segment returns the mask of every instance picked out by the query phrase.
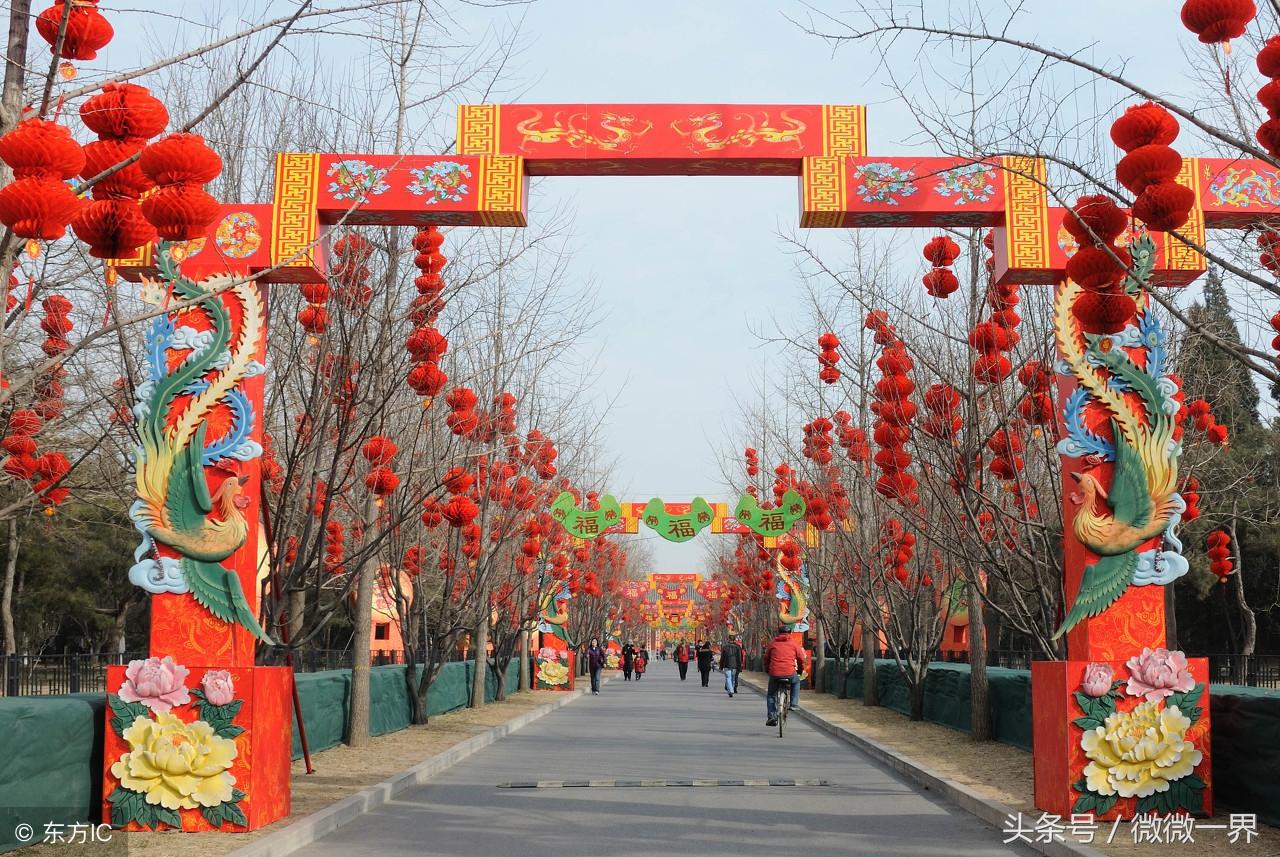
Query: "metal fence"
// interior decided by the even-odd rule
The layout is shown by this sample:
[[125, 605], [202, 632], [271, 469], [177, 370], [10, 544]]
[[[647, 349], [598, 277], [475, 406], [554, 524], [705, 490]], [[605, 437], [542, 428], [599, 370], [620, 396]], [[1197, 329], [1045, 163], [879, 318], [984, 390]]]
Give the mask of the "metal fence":
[[[1209, 682], [1215, 684], [1228, 684], [1261, 688], [1280, 689], [1280, 654], [1247, 655], [1233, 654], [1189, 654], [1188, 657], [1207, 657], [1209, 661]], [[987, 665], [1029, 670], [1032, 660], [1048, 660], [1041, 652], [1006, 650], [990, 650], [987, 659]], [[966, 651], [939, 652], [934, 660], [952, 663], [969, 663], [969, 657]]]
[[[0, 656], [0, 696], [33, 696], [106, 691], [106, 668], [111, 665], [126, 665], [132, 660], [147, 657], [146, 653], [127, 652], [106, 654], [32, 654]], [[294, 653], [294, 669], [299, 672], [312, 672], [335, 669], [350, 669], [353, 663], [353, 651], [347, 650], [301, 650]], [[369, 659], [372, 667], [405, 663], [403, 650], [370, 652]], [[461, 660], [461, 653], [454, 651], [449, 660]]]

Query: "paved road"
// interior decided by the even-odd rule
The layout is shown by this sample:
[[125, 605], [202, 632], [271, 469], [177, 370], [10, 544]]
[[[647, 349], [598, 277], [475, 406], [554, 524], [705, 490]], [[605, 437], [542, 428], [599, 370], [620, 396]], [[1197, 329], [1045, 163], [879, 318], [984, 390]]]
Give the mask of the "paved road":
[[[672, 663], [657, 662], [641, 682], [610, 681], [598, 697], [587, 696], [475, 754], [426, 785], [403, 793], [394, 801], [305, 849], [308, 857], [400, 857], [404, 855], [446, 855], [462, 857], [604, 857], [708, 855], [822, 857], [826, 855], [945, 855], [953, 857], [1031, 853], [1002, 846], [1000, 831], [906, 783], [853, 749], [793, 717], [783, 740], [764, 725], [764, 699], [749, 690], [729, 699], [712, 673], [712, 688], [701, 689], [695, 670], [681, 683]], [[500, 784], [524, 781], [747, 779], [828, 780], [830, 786], [781, 786], [498, 788]]]

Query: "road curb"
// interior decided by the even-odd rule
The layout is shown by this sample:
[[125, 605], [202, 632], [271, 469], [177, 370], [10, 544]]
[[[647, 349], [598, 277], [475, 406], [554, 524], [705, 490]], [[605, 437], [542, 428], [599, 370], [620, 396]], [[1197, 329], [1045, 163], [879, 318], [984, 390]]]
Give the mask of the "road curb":
[[[1001, 802], [978, 794], [966, 786], [948, 778], [925, 765], [884, 745], [828, 720], [815, 712], [802, 707], [794, 713], [823, 731], [855, 747], [873, 759], [928, 790], [935, 792], [954, 804], [998, 829], [1003, 829], [1009, 817], [1018, 815], [1017, 811]], [[1037, 842], [1020, 844], [1048, 857], [1106, 857], [1105, 853], [1081, 843], [1055, 841], [1047, 843]], [[750, 678], [741, 675], [739, 683], [764, 696], [764, 689]]]
[[489, 729], [386, 779], [258, 839], [230, 853], [227, 857], [283, 857], [294, 854], [326, 835], [389, 802], [392, 798], [410, 788], [421, 785], [476, 752], [588, 693], [587, 689], [579, 688], [550, 703], [545, 704]]

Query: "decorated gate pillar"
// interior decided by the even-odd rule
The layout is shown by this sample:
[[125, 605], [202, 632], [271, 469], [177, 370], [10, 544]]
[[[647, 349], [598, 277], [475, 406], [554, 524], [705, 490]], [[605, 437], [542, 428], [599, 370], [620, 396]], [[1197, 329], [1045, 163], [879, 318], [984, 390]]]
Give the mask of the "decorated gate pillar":
[[225, 207], [204, 239], [144, 248], [133, 258], [112, 263], [125, 278], [140, 282], [142, 301], [158, 309], [191, 301], [193, 305], [157, 316], [146, 328], [142, 373], [132, 411], [141, 442], [137, 455], [137, 498], [129, 512], [140, 537], [129, 579], [152, 594], [149, 659], [108, 669], [103, 795], [103, 820], [124, 829], [248, 830], [287, 816], [290, 806], [291, 669], [255, 666], [255, 644], [270, 639], [257, 620], [265, 543], [260, 532], [262, 423], [267, 323], [264, 288], [255, 281], [236, 282], [267, 266], [270, 205]]

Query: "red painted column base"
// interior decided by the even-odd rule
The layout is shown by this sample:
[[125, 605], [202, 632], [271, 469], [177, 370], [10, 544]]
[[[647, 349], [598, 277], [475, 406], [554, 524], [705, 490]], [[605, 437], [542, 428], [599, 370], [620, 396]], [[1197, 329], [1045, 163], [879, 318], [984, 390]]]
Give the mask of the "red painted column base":
[[[1080, 698], [1097, 705], [1082, 689], [1087, 667], [1092, 663], [1104, 663], [1112, 669], [1115, 681], [1128, 680], [1129, 672], [1125, 661], [1104, 661], [1066, 660], [1032, 662], [1033, 765], [1035, 806], [1044, 812], [1068, 818], [1073, 814], [1091, 813], [1100, 819], [1131, 818], [1138, 814], [1140, 797], [1119, 797], [1107, 811], [1099, 813], [1086, 806], [1077, 809], [1082, 795], [1088, 800], [1092, 792], [1081, 793], [1074, 785], [1085, 779], [1084, 769], [1091, 761], [1081, 744], [1085, 729], [1078, 721], [1090, 717]], [[1207, 659], [1188, 659], [1188, 667], [1201, 693], [1197, 701], [1182, 713], [1186, 716], [1197, 715], [1183, 737], [1203, 756], [1191, 775], [1168, 783], [1165, 790], [1156, 789], [1153, 796], [1156, 801], [1171, 801], [1180, 796], [1197, 797], [1201, 804], [1195, 815], [1212, 815], [1213, 801], [1210, 755], [1210, 721]], [[1114, 709], [1123, 716], [1145, 701], [1144, 697], [1128, 695], [1125, 683], [1113, 691]], [[1159, 707], [1164, 708], [1170, 700], [1187, 699], [1180, 694], [1162, 701]], [[1169, 808], [1156, 806], [1149, 809], [1164, 814]], [[1203, 783], [1203, 788], [1193, 788], [1189, 783]]]
[[[208, 831], [241, 832], [262, 827], [287, 816], [290, 811], [290, 777], [292, 721], [292, 670], [288, 667], [229, 667], [234, 689], [234, 699], [242, 703], [229, 723], [244, 730], [234, 737], [236, 754], [229, 771], [234, 780], [234, 788], [245, 795], [237, 804], [247, 823], [242, 825], [225, 821], [214, 827], [199, 809], [177, 809], [182, 831]], [[115, 716], [109, 705], [105, 715], [103, 822], [113, 822], [110, 795], [122, 786], [111, 770], [112, 765], [130, 753], [131, 747], [113, 728], [112, 721]], [[193, 692], [189, 703], [176, 706], [170, 711], [186, 724], [200, 719], [200, 700]], [[222, 667], [185, 665], [190, 672], [184, 683], [189, 690], [199, 689], [205, 673]], [[108, 667], [107, 686], [108, 694], [117, 694], [124, 683], [126, 666]], [[122, 826], [127, 830], [143, 830], [148, 828], [135, 822]], [[155, 829], [170, 829], [172, 825], [158, 823]], [[175, 747], [183, 738], [174, 738]]]

